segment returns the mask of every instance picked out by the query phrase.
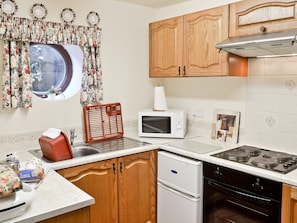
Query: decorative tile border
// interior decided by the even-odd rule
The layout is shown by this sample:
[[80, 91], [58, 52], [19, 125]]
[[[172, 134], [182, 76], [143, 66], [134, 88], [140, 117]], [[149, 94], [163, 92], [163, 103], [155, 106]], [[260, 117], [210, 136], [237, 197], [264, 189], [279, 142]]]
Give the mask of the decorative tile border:
[[[4, 153], [8, 152], [17, 151], [25, 151], [30, 149], [39, 147], [39, 145], [38, 140], [41, 135], [46, 129], [45, 130], [35, 131], [31, 131], [19, 133], [12, 135], [0, 135], [0, 153], [4, 152]], [[76, 136], [75, 141], [82, 141], [83, 139], [83, 132], [81, 127], [74, 127], [66, 128], [60, 129], [68, 135], [70, 131], [70, 129], [74, 128], [76, 131], [75, 130]]]
[[[26, 151], [32, 149], [39, 148], [38, 140], [41, 135], [46, 129], [45, 130], [33, 131], [24, 132], [11, 135], [0, 135], [0, 153], [10, 153], [16, 151]], [[211, 121], [206, 120], [202, 119], [196, 119], [195, 121], [191, 120], [188, 120], [188, 134], [193, 135], [201, 136], [210, 138], [211, 135], [212, 125]], [[69, 135], [70, 129], [74, 128], [76, 135], [75, 142], [79, 142], [84, 140], [84, 134], [83, 129], [80, 125], [75, 127], [63, 128], [62, 131]], [[128, 120], [123, 123], [125, 129], [124, 131], [128, 133], [132, 132], [133, 133], [137, 133], [138, 129], [138, 124], [137, 120]], [[242, 129], [240, 129], [240, 134], [243, 134]]]

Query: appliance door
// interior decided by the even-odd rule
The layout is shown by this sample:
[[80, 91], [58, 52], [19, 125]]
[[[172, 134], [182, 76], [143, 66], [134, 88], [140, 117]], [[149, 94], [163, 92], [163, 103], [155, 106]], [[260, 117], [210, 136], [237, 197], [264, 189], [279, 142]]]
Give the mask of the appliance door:
[[174, 189], [190, 195], [194, 197], [201, 197], [203, 181], [202, 167], [202, 163], [200, 161], [194, 160], [163, 151], [159, 151], [158, 154], [158, 182], [161, 182], [166, 185]]
[[235, 187], [230, 186], [211, 179], [205, 178], [204, 185], [204, 202], [203, 206], [204, 214], [204, 222], [211, 223], [231, 222], [234, 223], [280, 223], [280, 203], [278, 201], [257, 195], [241, 190]]
[[158, 189], [157, 222], [160, 223], [183, 223], [181, 222], [190, 223], [202, 223], [202, 215], [201, 202], [200, 198], [196, 198], [175, 190], [171, 188], [167, 187], [161, 183], [158, 182]]
[[142, 116], [142, 121], [141, 119], [142, 127], [142, 132], [145, 133], [156, 133], [169, 134], [173, 133], [171, 131], [171, 116]]

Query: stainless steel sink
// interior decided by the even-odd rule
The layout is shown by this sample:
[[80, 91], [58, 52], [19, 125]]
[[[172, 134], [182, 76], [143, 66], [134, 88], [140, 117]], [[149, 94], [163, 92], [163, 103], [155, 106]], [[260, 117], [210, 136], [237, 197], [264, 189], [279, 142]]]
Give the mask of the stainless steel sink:
[[[80, 142], [82, 143], [75, 143], [72, 147], [74, 158], [82, 157], [87, 156], [98, 154], [111, 152], [116, 151], [133, 148], [149, 145], [151, 143], [144, 142], [129, 138], [124, 137], [120, 138], [107, 140], [104, 140], [96, 142], [88, 143]], [[36, 149], [34, 150], [29, 150], [30, 153], [39, 158], [47, 162], [52, 162], [43, 157], [43, 154], [41, 149]]]
[[82, 146], [78, 146], [72, 147], [72, 150], [74, 158], [78, 157], [87, 156], [100, 153], [100, 151], [99, 150], [87, 145], [80, 145]]
[[[101, 152], [100, 150], [86, 144], [79, 144], [72, 147], [73, 157], [74, 158], [75, 158], [92, 155], [97, 154], [98, 154]], [[39, 158], [47, 162], [53, 162], [48, 160], [44, 157], [43, 158], [43, 154], [41, 149], [36, 149], [34, 150], [29, 150], [29, 152], [38, 158]]]

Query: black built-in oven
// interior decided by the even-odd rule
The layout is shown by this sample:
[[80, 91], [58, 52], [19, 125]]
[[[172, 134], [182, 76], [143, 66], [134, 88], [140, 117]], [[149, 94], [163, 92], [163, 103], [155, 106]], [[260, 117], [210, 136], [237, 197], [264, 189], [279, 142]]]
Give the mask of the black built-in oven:
[[281, 183], [238, 171], [236, 170], [208, 163], [204, 163], [203, 169], [204, 177], [203, 211], [204, 217], [204, 223], [281, 223], [281, 207], [282, 185]]

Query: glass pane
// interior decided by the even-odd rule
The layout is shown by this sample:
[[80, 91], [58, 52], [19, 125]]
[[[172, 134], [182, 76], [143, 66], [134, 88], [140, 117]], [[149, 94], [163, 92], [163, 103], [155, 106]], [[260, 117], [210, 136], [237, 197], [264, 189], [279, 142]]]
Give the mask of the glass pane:
[[33, 84], [33, 93], [40, 95], [46, 95], [48, 91], [52, 86], [56, 89], [61, 88], [65, 78], [66, 78], [66, 65], [63, 57], [60, 52], [51, 45], [38, 44], [34, 44], [30, 46], [30, 60], [31, 72]]

